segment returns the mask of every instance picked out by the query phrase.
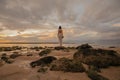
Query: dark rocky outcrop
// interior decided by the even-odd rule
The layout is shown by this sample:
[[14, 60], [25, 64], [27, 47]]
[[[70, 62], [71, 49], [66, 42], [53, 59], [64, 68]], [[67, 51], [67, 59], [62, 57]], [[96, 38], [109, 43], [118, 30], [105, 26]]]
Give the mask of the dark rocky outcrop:
[[20, 56], [23, 56], [17, 52], [14, 52], [14, 53], [10, 55], [10, 58], [14, 59]]
[[9, 58], [6, 54], [2, 54], [1, 59], [3, 61], [9, 64], [13, 63], [13, 60], [9, 59]]
[[89, 78], [91, 78], [91, 80], [109, 80], [109, 79], [104, 77], [100, 75], [96, 72], [94, 70], [90, 70], [86, 72]]
[[97, 49], [92, 48], [92, 46], [88, 45], [87, 44], [85, 48], [84, 45], [81, 45], [81, 47], [80, 45], [78, 49], [77, 47], [78, 51], [73, 55], [74, 60], [77, 60], [89, 65], [93, 65], [100, 68], [105, 68], [111, 66], [120, 66], [120, 56], [118, 56], [119, 54], [115, 51], [111, 50]]
[[0, 47], [0, 51], [10, 51], [17, 50], [21, 50], [23, 48], [18, 46], [13, 46], [11, 47]]
[[27, 56], [33, 56], [33, 54], [27, 54]]
[[110, 66], [120, 66], [120, 58], [118, 57], [104, 56], [87, 56], [89, 57], [85, 57], [83, 60], [83, 62], [89, 65], [91, 65], [95, 66], [99, 68], [106, 68]]
[[76, 49], [76, 47], [67, 47], [67, 49]]
[[6, 61], [4, 62], [8, 61], [8, 59], [7, 54], [3, 53], [1, 56], [1, 60]]
[[79, 50], [83, 49], [87, 49], [94, 48], [88, 44], [83, 44], [77, 47], [75, 48]]
[[48, 68], [42, 67], [38, 69], [40, 70], [36, 71], [39, 72], [43, 73], [47, 72]]
[[51, 65], [51, 66], [50, 70], [55, 71], [59, 71], [72, 72], [84, 72], [85, 70], [85, 69], [82, 64], [81, 62], [72, 60], [70, 59], [65, 58], [61, 58], [58, 60], [54, 61]]
[[12, 48], [12, 50], [21, 50], [23, 48], [19, 46], [14, 46], [10, 48]]
[[12, 51], [12, 48], [10, 47], [5, 47], [4, 46], [3, 51]]
[[62, 47], [58, 46], [53, 49], [58, 50], [62, 50], [67, 49], [63, 46], [60, 46]]
[[46, 56], [48, 57], [44, 57], [38, 60], [31, 62], [30, 65], [32, 67], [38, 66], [47, 65], [54, 61], [55, 60], [57, 60], [57, 58], [52, 56]]
[[50, 49], [46, 49], [42, 51], [39, 53], [39, 56], [41, 56], [49, 54], [51, 51]]
[[43, 47], [32, 47], [29, 49], [39, 51], [41, 49], [43, 49]]

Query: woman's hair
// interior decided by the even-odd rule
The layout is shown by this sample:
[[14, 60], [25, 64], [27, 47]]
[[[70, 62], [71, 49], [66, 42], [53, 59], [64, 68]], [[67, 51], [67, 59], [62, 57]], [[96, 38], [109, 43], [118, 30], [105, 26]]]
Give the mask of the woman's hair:
[[59, 25], [59, 29], [62, 29], [61, 25], [60, 27]]

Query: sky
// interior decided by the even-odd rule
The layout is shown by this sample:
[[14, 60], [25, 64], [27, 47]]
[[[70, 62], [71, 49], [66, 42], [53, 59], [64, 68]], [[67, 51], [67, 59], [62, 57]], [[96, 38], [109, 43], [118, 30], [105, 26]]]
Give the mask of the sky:
[[57, 42], [57, 36], [58, 26], [61, 25], [63, 29], [64, 35], [64, 42], [69, 42], [92, 43], [107, 43], [120, 44], [120, 0], [0, 0], [0, 42], [19, 42], [17, 41], [26, 42]]

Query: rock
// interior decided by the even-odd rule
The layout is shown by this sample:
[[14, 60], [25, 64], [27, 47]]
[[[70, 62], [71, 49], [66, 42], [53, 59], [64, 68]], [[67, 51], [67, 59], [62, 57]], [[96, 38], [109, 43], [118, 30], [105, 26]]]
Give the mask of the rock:
[[57, 58], [52, 56], [46, 56], [48, 57], [44, 57], [38, 60], [31, 62], [30, 65], [32, 67], [44, 65], [48, 65], [49, 64], [55, 60], [57, 60]]
[[92, 65], [89, 65], [88, 68], [90, 70], [92, 70], [96, 72], [101, 72], [100, 68], [97, 67]]
[[4, 47], [4, 49], [3, 47], [4, 51], [12, 51], [12, 48], [10, 47]]
[[19, 46], [12, 46], [14, 47], [10, 47], [14, 50], [21, 50], [23, 48]]
[[80, 49], [82, 50], [78, 50], [73, 56], [74, 60], [75, 59], [81, 58], [81, 55], [85, 57], [88, 56], [93, 56], [91, 55], [98, 56], [102, 55], [106, 56], [104, 55], [113, 56], [117, 56], [119, 54], [115, 51], [111, 50], [97, 49]]
[[78, 51], [74, 53], [73, 58], [75, 60], [81, 60], [85, 57], [82, 55], [85, 55], [81, 52]]
[[7, 54], [3, 53], [5, 54], [2, 54], [1, 59], [2, 60], [6, 62], [7, 62], [9, 58], [8, 59]]
[[42, 51], [38, 54], [41, 56], [49, 54], [51, 51], [50, 49], [46, 49]]
[[33, 47], [29, 48], [32, 50], [41, 51], [39, 50], [44, 48], [43, 47]]
[[4, 53], [0, 56], [8, 56], [6, 55], [8, 54]]
[[4, 61], [9, 64], [13, 63], [13, 60], [9, 59], [7, 55], [6, 54], [2, 54], [1, 60]]
[[98, 74], [96, 74], [98, 73], [93, 70], [89, 70], [86, 72], [89, 78], [91, 78], [91, 80], [110, 80], [106, 78]]
[[14, 62], [14, 60], [12, 59], [7, 59], [9, 60], [5, 62], [9, 64], [10, 64]]
[[33, 56], [33, 54], [27, 54], [27, 56]]
[[83, 44], [75, 48], [79, 50], [84, 49], [89, 49], [93, 47], [88, 44]]
[[80, 61], [86, 64], [95, 66], [99, 68], [106, 68], [110, 66], [120, 66], [120, 57], [117, 55], [119, 55], [116, 51], [110, 50], [99, 49], [95, 49], [90, 47], [84, 48], [86, 47], [83, 48], [79, 47], [78, 51], [73, 55], [73, 59], [76, 60]]
[[76, 49], [76, 47], [67, 47], [67, 49]]
[[85, 69], [82, 64], [81, 62], [72, 60], [70, 59], [65, 58], [61, 58], [58, 60], [54, 61], [51, 65], [51, 66], [50, 70], [54, 71], [58, 71], [71, 72], [84, 72], [85, 70]]
[[120, 66], [120, 57], [114, 57], [108, 56], [104, 56], [100, 55], [102, 56], [89, 56], [85, 57], [82, 61], [86, 64], [95, 66], [99, 68], [106, 68], [110, 66]]
[[14, 53], [10, 55], [10, 58], [14, 59], [22, 55], [17, 52], [14, 52]]
[[41, 67], [37, 72], [39, 72], [43, 73], [47, 72], [48, 68]]
[[59, 46], [54, 48], [56, 50], [62, 50], [67, 49], [63, 46], [61, 47]]

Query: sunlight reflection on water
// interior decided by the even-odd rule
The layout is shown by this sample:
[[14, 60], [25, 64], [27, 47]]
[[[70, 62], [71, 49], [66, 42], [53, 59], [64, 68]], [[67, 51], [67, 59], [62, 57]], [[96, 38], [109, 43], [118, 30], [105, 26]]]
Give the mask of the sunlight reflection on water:
[[[31, 47], [39, 46], [43, 47], [47, 46], [48, 47], [52, 47], [59, 46], [59, 44], [0, 44], [0, 47], [5, 47], [18, 46]], [[79, 44], [63, 44], [63, 46], [68, 47], [75, 47]]]

